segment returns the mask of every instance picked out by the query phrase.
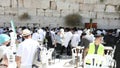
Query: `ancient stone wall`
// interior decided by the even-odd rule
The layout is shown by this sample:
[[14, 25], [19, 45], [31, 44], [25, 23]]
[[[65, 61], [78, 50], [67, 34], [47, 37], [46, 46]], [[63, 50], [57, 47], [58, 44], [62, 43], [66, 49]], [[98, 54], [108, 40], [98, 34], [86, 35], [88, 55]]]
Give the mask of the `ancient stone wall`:
[[[55, 26], [67, 26], [64, 22], [64, 17], [69, 14], [76, 13], [80, 14], [82, 16], [82, 20], [83, 26], [84, 28], [84, 23], [89, 23], [90, 18], [92, 18], [94, 23], [96, 23], [98, 24], [98, 28], [103, 28], [107, 29], [116, 28], [120, 28], [120, 0], [0, 0], [0, 22], [1, 22], [0, 26], [10, 26], [9, 22], [11, 21], [9, 20], [14, 20], [16, 26], [20, 26], [25, 25], [33, 26], [33, 22], [34, 24], [36, 23], [40, 25], [38, 26], [49, 26], [47, 25]], [[23, 20], [19, 18], [25, 13], [27, 13], [30, 18], [28, 19]]]

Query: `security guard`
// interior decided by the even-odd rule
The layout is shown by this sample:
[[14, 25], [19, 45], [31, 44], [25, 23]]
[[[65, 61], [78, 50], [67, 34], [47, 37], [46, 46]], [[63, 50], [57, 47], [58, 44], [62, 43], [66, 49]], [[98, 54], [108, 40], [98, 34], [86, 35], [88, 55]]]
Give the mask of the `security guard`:
[[[104, 54], [104, 46], [100, 43], [102, 43], [102, 38], [103, 40], [102, 35], [97, 35], [99, 34], [95, 35], [95, 39], [93, 43], [90, 43], [88, 47], [85, 49], [84, 53], [84, 57], [87, 55], [95, 54], [103, 56]], [[88, 63], [90, 63], [89, 61]]]

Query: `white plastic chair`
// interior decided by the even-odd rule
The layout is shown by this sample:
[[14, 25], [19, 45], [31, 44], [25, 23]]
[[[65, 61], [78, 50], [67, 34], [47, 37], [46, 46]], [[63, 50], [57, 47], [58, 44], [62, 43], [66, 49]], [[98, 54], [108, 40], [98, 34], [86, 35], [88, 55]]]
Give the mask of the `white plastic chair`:
[[107, 61], [107, 65], [111, 67], [115, 67], [116, 66], [116, 62], [113, 58], [115, 49], [116, 49], [116, 46], [114, 46], [114, 50], [112, 47], [105, 47], [105, 50], [107, 50], [107, 54], [106, 52], [105, 57]]
[[[106, 60], [104, 56], [96, 55], [98, 54], [95, 54], [91, 55], [87, 55], [84, 60], [84, 68], [109, 68], [106, 64]], [[89, 60], [90, 63], [88, 63]]]
[[[46, 47], [42, 47], [40, 46], [38, 47], [38, 52], [36, 52], [35, 56], [34, 56], [33, 65], [34, 67], [33, 68], [39, 67], [39, 68], [47, 68], [48, 67], [48, 51]], [[39, 51], [39, 48], [40, 48], [40, 51]], [[39, 53], [40, 52], [40, 53]], [[39, 57], [39, 58], [38, 58]]]
[[50, 48], [47, 52], [47, 58], [49, 63], [51, 63], [52, 58], [52, 54], [54, 50], [54, 48]]
[[[78, 48], [73, 48], [72, 51], [72, 58], [73, 64], [77, 63], [75, 62], [79, 62], [80, 66], [82, 63], [82, 59], [83, 51], [84, 47], [80, 47]], [[78, 61], [76, 61], [76, 60], [77, 60]]]
[[40, 57], [42, 58], [40, 58], [42, 63], [47, 63], [48, 61], [47, 56], [48, 52], [47, 54], [47, 48], [43, 47], [41, 47]]

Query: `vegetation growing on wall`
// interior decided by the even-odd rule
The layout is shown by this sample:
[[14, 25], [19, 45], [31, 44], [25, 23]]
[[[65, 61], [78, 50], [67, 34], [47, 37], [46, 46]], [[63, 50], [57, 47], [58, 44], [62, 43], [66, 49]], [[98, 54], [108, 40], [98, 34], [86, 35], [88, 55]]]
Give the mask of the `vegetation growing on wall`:
[[103, 1], [105, 0], [100, 0], [101, 3], [105, 2]]
[[77, 26], [81, 25], [81, 16], [78, 14], [70, 14], [66, 16], [65, 19], [65, 23], [69, 26]]
[[118, 7], [118, 11], [120, 11], [120, 4]]
[[21, 20], [25, 20], [30, 19], [30, 15], [27, 13], [23, 13], [23, 14], [19, 16], [20, 21]]
[[116, 11], [119, 15], [119, 21], [120, 19], [120, 5], [117, 5], [116, 7]]

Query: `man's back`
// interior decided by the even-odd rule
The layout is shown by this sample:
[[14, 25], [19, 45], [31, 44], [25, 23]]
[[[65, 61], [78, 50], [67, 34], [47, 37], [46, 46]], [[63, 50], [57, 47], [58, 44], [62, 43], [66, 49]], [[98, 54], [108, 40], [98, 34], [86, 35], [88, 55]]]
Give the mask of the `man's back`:
[[34, 59], [35, 52], [37, 48], [37, 46], [40, 44], [38, 42], [31, 39], [27, 39], [25, 40], [21, 43], [19, 45], [17, 52], [17, 56], [20, 56], [21, 58], [21, 65], [24, 66], [28, 65], [32, 65], [33, 57]]
[[74, 47], [78, 46], [78, 44], [80, 40], [80, 38], [78, 34], [76, 33], [74, 34], [73, 35], [71, 40], [71, 44], [73, 48]]

